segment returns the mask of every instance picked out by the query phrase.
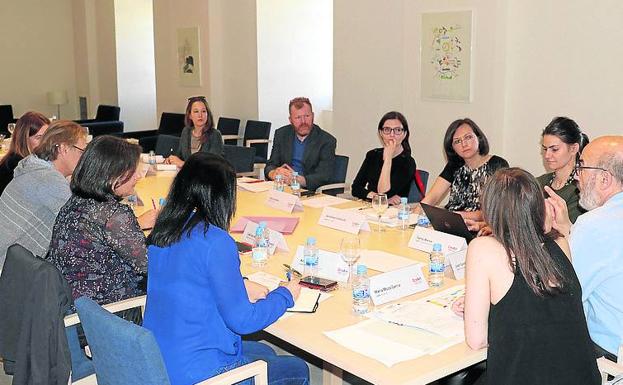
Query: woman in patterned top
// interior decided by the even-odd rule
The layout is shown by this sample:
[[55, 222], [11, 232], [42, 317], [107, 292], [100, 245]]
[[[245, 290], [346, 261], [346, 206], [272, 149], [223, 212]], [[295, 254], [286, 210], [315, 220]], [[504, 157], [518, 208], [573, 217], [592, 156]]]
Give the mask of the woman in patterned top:
[[449, 192], [450, 196], [445, 208], [459, 213], [469, 224], [473, 221], [481, 221], [482, 217], [479, 200], [481, 191], [486, 181], [497, 169], [509, 167], [507, 161], [500, 157], [489, 154], [489, 144], [487, 138], [477, 124], [469, 118], [455, 120], [449, 125], [444, 138], [444, 148], [447, 160], [447, 164], [441, 173], [436, 179], [432, 187], [425, 197], [421, 202], [433, 205], [438, 205]]
[[150, 210], [137, 219], [130, 207], [119, 202], [122, 198], [132, 194], [139, 175], [137, 168], [141, 148], [122, 139], [110, 136], [100, 136], [88, 145], [73, 174], [71, 185], [72, 196], [61, 209], [55, 223], [47, 258], [57, 266], [69, 283], [74, 299], [84, 294], [101, 304], [114, 302], [142, 294], [137, 286], [147, 268], [145, 237], [141, 228], [151, 228], [155, 222], [156, 210]]
[[569, 218], [573, 224], [579, 215], [586, 212], [579, 204], [579, 193], [577, 182], [574, 178], [574, 171], [576, 163], [583, 148], [589, 141], [588, 136], [581, 131], [575, 121], [566, 117], [555, 117], [542, 132], [542, 154], [545, 165], [550, 172], [540, 176], [536, 179], [542, 187], [549, 186], [560, 196], [564, 199], [567, 205]]

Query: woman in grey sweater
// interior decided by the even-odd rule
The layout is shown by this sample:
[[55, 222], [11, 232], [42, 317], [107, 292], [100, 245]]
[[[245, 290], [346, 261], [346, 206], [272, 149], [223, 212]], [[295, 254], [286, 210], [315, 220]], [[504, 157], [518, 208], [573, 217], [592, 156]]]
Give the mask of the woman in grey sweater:
[[198, 152], [205, 152], [223, 156], [223, 141], [220, 132], [215, 129], [213, 117], [205, 97], [201, 96], [188, 98], [185, 116], [185, 123], [186, 127], [182, 131], [178, 148], [175, 154], [166, 159], [166, 163], [173, 164], [180, 168], [191, 154]]

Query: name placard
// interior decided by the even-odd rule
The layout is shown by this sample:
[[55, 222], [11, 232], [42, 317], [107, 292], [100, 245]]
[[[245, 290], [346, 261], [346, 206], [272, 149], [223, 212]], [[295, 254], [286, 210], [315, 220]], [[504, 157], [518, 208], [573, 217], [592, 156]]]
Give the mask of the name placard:
[[344, 210], [331, 207], [325, 207], [323, 210], [318, 222], [320, 225], [353, 234], [358, 234], [360, 230], [366, 231], [370, 231], [369, 225], [364, 215], [351, 210]]
[[453, 253], [449, 253], [445, 255], [445, 263], [446, 267], [450, 267], [452, 271], [453, 277], [454, 279], [459, 280], [464, 279], [465, 273], [465, 264], [467, 248], [460, 250]]
[[269, 190], [268, 197], [266, 203], [268, 206], [278, 210], [288, 212], [286, 213], [291, 213], [294, 211], [302, 211], [303, 207], [300, 201], [298, 196], [275, 190]]
[[422, 271], [422, 264], [415, 264], [406, 267], [370, 277], [370, 296], [373, 302], [376, 306], [428, 289], [428, 283]]
[[428, 228], [417, 226], [414, 230], [408, 244], [409, 247], [430, 253], [434, 243], [438, 243], [442, 244], [442, 249], [444, 256], [466, 248], [467, 244], [465, 238], [441, 232]]
[[[278, 249], [281, 251], [290, 251], [284, 237], [280, 232], [273, 230], [269, 228], [269, 254], [274, 254], [275, 250]], [[258, 226], [256, 222], [249, 221], [245, 227], [242, 237], [242, 241], [247, 243], [253, 245], [255, 241], [255, 232]]]
[[[319, 250], [318, 276], [324, 278], [340, 282], [346, 282], [348, 279], [348, 265], [344, 261], [339, 254], [320, 249]], [[298, 246], [296, 253], [292, 261], [291, 266], [300, 272], [304, 274], [304, 269], [305, 265], [303, 255], [304, 246]]]

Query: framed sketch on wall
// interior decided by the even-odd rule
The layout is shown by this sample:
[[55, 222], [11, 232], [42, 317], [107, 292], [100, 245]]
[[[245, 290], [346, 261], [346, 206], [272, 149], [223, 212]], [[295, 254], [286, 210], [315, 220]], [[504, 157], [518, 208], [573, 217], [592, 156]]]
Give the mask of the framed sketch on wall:
[[178, 28], [177, 31], [177, 69], [180, 86], [201, 86], [201, 62], [199, 39], [199, 27], [192, 27], [188, 28]]
[[444, 100], [448, 101], [471, 102], [471, 53], [472, 23], [472, 10], [461, 11], [425, 13], [421, 14], [421, 37], [420, 52], [421, 74], [421, 95], [423, 99]]

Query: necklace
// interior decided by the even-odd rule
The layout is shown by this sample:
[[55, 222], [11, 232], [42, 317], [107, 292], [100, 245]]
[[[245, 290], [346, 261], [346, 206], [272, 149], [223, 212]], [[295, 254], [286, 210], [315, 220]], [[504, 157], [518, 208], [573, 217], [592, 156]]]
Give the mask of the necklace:
[[[575, 180], [574, 177], [573, 173], [571, 173], [563, 185], [556, 189], [553, 190], [559, 190], [568, 185], [573, 184]], [[549, 186], [553, 188], [554, 187], [553, 185], [556, 175], [556, 173], [554, 172], [549, 182]]]

